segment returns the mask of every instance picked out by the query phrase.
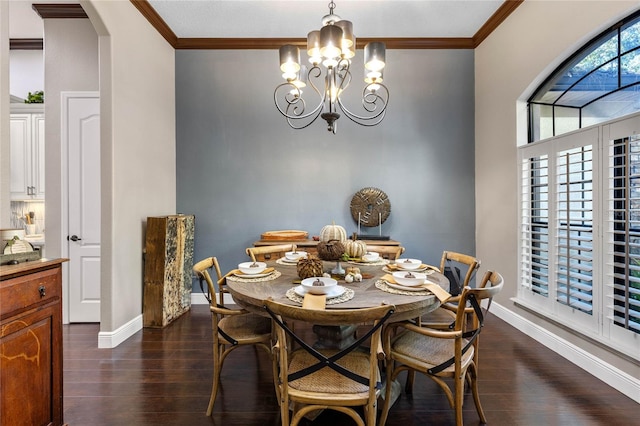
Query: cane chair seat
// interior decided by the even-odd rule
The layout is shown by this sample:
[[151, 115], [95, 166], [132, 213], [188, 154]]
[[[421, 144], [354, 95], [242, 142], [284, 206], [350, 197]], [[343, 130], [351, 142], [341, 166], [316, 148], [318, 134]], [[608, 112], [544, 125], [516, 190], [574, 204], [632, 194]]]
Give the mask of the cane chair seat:
[[253, 341], [258, 342], [264, 341], [265, 335], [271, 334], [271, 323], [267, 318], [251, 313], [247, 313], [240, 315], [228, 316], [221, 318], [218, 324], [218, 328], [222, 330], [226, 334], [233, 337], [236, 341], [241, 341], [245, 344], [249, 344]]
[[[299, 395], [305, 392], [330, 395], [344, 400], [365, 401], [368, 397], [368, 386], [354, 381], [330, 369], [323, 369], [319, 371], [299, 379], [289, 382], [290, 389], [289, 394], [295, 394], [295, 390], [300, 391]], [[369, 360], [369, 353], [353, 352], [341, 359], [341, 365], [356, 374], [363, 376], [368, 375], [370, 367]], [[317, 362], [317, 359], [303, 350], [297, 350], [290, 355], [289, 373], [295, 373]], [[318, 351], [327, 357], [332, 356], [331, 352], [323, 350]], [[380, 378], [378, 374], [375, 379], [379, 382]]]
[[[393, 342], [394, 357], [398, 362], [411, 364], [413, 366], [419, 366], [420, 371], [425, 372], [434, 367], [443, 363], [449, 359], [454, 352], [454, 341], [422, 335], [412, 332], [408, 332], [403, 334]], [[461, 356], [461, 368], [466, 368], [473, 359], [474, 355], [474, 347], [472, 346]], [[455, 367], [453, 364], [443, 370], [443, 374], [449, 374], [453, 373]], [[462, 339], [462, 346], [467, 344], [468, 340]]]

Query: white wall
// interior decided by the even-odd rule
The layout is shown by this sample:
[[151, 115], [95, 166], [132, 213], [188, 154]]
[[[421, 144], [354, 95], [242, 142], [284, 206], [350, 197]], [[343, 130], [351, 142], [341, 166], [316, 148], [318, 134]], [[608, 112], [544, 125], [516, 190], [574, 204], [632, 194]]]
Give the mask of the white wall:
[[141, 325], [143, 282], [143, 263], [144, 233], [147, 217], [171, 214], [175, 213], [176, 197], [175, 110], [175, 69], [174, 50], [129, 1], [109, 1], [89, 0], [81, 3], [99, 35], [100, 55], [101, 130], [102, 232], [102, 287], [101, 334], [107, 335], [130, 325], [133, 321]]
[[476, 254], [482, 261], [483, 268], [495, 269], [504, 275], [506, 284], [497, 301], [509, 310], [534, 322], [600, 358], [637, 377], [637, 367], [633, 363], [577, 337], [517, 307], [509, 300], [517, 294], [518, 237], [517, 168], [517, 143], [526, 143], [527, 134], [525, 101], [545, 77], [580, 46], [639, 6], [637, 1], [526, 1], [493, 33], [475, 51], [476, 110]]
[[[8, 3], [10, 16], [10, 38], [43, 38], [44, 32], [43, 20], [40, 17], [32, 8], [32, 3], [61, 3], [64, 1], [54, 0], [40, 0], [36, 1], [26, 0], [2, 0], [3, 3]], [[63, 3], [77, 3], [76, 0], [65, 1]]]
[[26, 100], [29, 92], [33, 93], [44, 90], [44, 63], [43, 50], [10, 50], [10, 74], [13, 78], [10, 78], [10, 94]]
[[10, 227], [10, 147], [8, 142], [10, 137], [9, 130], [10, 124], [9, 101], [9, 18], [9, 8], [7, 2], [0, 1], [0, 228], [6, 228]]

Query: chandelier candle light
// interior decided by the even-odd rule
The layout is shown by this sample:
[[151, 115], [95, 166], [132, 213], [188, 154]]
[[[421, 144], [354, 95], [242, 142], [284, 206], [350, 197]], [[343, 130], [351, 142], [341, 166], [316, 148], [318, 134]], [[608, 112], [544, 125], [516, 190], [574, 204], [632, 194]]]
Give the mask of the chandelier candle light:
[[[383, 120], [389, 99], [389, 91], [383, 83], [383, 71], [385, 64], [385, 44], [381, 42], [369, 42], [364, 48], [365, 75], [364, 80], [366, 84], [362, 94], [362, 105], [365, 115], [357, 115], [348, 109], [340, 98], [351, 82], [352, 76], [350, 71], [351, 59], [355, 56], [356, 44], [352, 22], [345, 20], [334, 14], [335, 3], [331, 1], [329, 8], [330, 13], [322, 18], [322, 29], [309, 32], [307, 39], [307, 52], [311, 66], [307, 71], [306, 65], [301, 65], [299, 48], [293, 45], [284, 45], [279, 49], [280, 67], [285, 82], [278, 85], [274, 92], [274, 100], [279, 112], [285, 116], [288, 123], [293, 129], [302, 129], [313, 123], [319, 116], [326, 120], [329, 132], [336, 133], [336, 122], [341, 116], [338, 110], [354, 122], [364, 126], [375, 126]], [[317, 105], [310, 110], [301, 94], [308, 83], [317, 95]]]

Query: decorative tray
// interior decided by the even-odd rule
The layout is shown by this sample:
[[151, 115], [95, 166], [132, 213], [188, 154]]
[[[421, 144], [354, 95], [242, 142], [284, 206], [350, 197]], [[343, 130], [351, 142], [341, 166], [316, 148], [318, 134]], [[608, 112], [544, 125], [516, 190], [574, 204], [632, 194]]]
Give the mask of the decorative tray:
[[261, 240], [286, 241], [303, 240], [308, 238], [308, 232], [299, 230], [277, 230], [275, 231], [268, 231], [261, 234]]

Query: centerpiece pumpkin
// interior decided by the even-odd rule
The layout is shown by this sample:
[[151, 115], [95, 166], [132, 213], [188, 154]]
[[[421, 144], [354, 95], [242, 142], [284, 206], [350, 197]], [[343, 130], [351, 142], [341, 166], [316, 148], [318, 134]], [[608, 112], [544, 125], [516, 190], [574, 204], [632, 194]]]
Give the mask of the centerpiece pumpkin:
[[346, 242], [347, 236], [345, 228], [332, 222], [332, 225], [327, 225], [322, 228], [320, 232], [320, 242], [327, 242], [332, 240], [336, 240], [342, 243]]
[[300, 279], [304, 279], [314, 277], [319, 277], [323, 276], [323, 264], [322, 260], [316, 257], [310, 255], [305, 258], [298, 260], [297, 267], [297, 272]]
[[319, 242], [317, 246], [318, 256], [320, 259], [328, 261], [337, 261], [341, 260], [342, 256], [345, 252], [345, 248], [343, 243], [337, 240], [333, 239], [325, 242]]
[[364, 241], [356, 240], [350, 240], [352, 239], [346, 241], [345, 248], [347, 255], [351, 258], [361, 258], [367, 251], [367, 246]]

